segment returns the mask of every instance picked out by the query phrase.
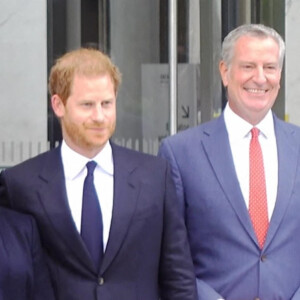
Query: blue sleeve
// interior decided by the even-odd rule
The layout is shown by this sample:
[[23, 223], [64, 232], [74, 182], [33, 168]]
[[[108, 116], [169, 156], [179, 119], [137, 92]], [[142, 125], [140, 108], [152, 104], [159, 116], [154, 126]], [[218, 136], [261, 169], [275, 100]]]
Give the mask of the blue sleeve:
[[39, 299], [48, 300], [54, 300], [54, 296], [52, 287], [47, 267], [45, 261], [43, 252], [41, 246], [38, 231], [34, 219], [31, 219], [32, 243], [31, 248], [33, 268], [34, 280], [34, 300], [41, 300]]
[[[177, 197], [180, 205], [180, 209], [182, 214], [184, 218], [186, 218], [185, 207], [184, 190], [181, 173], [176, 158], [176, 156], [168, 140], [164, 140], [161, 144], [157, 155], [165, 159], [169, 162], [171, 166], [171, 170], [172, 178], [176, 188]], [[214, 289], [199, 278], [196, 278], [197, 291], [198, 295], [198, 300], [218, 300], [224, 298], [217, 293]]]

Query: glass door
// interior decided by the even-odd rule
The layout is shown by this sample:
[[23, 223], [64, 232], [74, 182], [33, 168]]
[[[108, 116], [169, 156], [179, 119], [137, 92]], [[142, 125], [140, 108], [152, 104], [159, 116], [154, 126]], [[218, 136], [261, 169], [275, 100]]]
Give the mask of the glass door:
[[[226, 98], [222, 86], [218, 69], [222, 39], [233, 28], [243, 23], [262, 23], [272, 26], [280, 32], [284, 32], [284, 12], [282, 1], [230, 0], [108, 0], [48, 0], [48, 61], [50, 66], [55, 58], [66, 51], [82, 46], [95, 47], [107, 53], [118, 67], [123, 75], [123, 81], [117, 98], [117, 127], [113, 139], [117, 144], [156, 155], [161, 140], [171, 134], [210, 120], [220, 114], [226, 103]], [[49, 108], [48, 132], [50, 143], [54, 146], [61, 137], [58, 123]], [[275, 104], [275, 111], [279, 116], [284, 115], [283, 95]], [[281, 96], [284, 92], [284, 84], [282, 84]]]
[[[137, 0], [110, 1], [109, 18], [110, 54], [112, 58], [119, 67], [123, 75], [123, 82], [119, 93], [117, 106], [118, 112], [118, 119], [116, 132], [114, 136], [114, 141], [125, 146], [149, 153], [156, 154], [161, 140], [172, 133], [172, 117], [175, 122], [175, 132], [194, 126], [201, 122], [200, 79], [200, 2], [196, 0], [185, 1], [163, 0], [159, 1]], [[172, 60], [175, 46], [176, 61]], [[172, 86], [176, 88], [172, 98]], [[172, 66], [176, 77], [172, 76]], [[175, 17], [176, 22], [171, 21]], [[175, 34], [175, 44], [173, 39]], [[176, 105], [174, 110], [174, 100]]]

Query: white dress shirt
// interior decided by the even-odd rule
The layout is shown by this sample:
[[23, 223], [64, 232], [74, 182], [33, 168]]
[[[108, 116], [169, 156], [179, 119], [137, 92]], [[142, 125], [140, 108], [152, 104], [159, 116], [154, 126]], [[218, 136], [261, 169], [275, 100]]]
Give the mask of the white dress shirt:
[[[233, 112], [228, 104], [227, 104], [224, 111], [224, 117], [229, 139], [232, 155], [237, 176], [243, 196], [245, 200], [247, 208], [249, 207], [249, 148], [251, 137], [251, 130], [253, 126]], [[269, 111], [263, 120], [258, 124], [255, 127], [259, 129], [259, 141], [261, 146], [263, 157], [265, 173], [268, 210], [268, 216], [270, 221], [274, 209], [277, 195], [278, 177], [278, 162], [277, 147], [274, 126], [273, 116], [271, 111]]]
[[111, 223], [113, 204], [113, 175], [114, 171], [111, 145], [108, 141], [105, 146], [100, 153], [99, 153], [92, 159], [87, 158], [72, 150], [63, 140], [61, 148], [62, 161], [63, 163], [68, 201], [72, 216], [78, 232], [80, 232], [81, 224], [82, 200], [84, 179], [85, 179], [87, 172], [86, 165], [88, 161], [93, 160], [97, 163], [94, 173], [94, 183], [98, 197], [101, 209], [103, 222], [103, 246], [105, 251], [108, 240]]

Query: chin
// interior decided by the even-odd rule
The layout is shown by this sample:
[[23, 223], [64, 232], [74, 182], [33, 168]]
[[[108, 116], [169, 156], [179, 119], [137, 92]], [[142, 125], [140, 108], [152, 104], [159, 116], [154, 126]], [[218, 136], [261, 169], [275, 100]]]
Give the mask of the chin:
[[108, 140], [105, 139], [105, 140], [102, 139], [101, 141], [97, 140], [99, 141], [94, 141], [90, 143], [89, 144], [90, 148], [93, 149], [102, 149]]

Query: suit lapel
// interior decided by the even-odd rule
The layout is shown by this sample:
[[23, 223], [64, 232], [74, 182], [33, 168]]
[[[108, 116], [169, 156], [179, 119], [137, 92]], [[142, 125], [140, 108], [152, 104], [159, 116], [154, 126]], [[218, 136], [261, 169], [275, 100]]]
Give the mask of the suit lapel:
[[274, 210], [272, 215], [266, 240], [265, 247], [269, 245], [279, 227], [285, 213], [290, 202], [292, 190], [293, 190], [294, 180], [296, 176], [297, 164], [299, 152], [299, 141], [295, 138], [294, 134], [294, 130], [284, 125], [283, 121], [278, 120], [274, 115], [275, 132], [277, 141], [278, 163], [278, 186], [276, 202]]
[[125, 238], [134, 212], [136, 205], [140, 187], [133, 179], [132, 173], [137, 166], [127, 154], [128, 152], [120, 147], [112, 144], [114, 167], [114, 194], [113, 211], [110, 231], [109, 238], [103, 261], [101, 268], [101, 272], [104, 272], [109, 266], [113, 260], [121, 246]]
[[[205, 148], [206, 154], [216, 174], [217, 179], [222, 187], [227, 198], [235, 212], [241, 223], [256, 244], [257, 242], [252, 226], [248, 211], [245, 204], [239, 185], [234, 166], [224, 119], [223, 115], [216, 120], [213, 126], [204, 129], [205, 138], [203, 140], [203, 147]], [[276, 203], [270, 223], [265, 245], [265, 249], [269, 245], [277, 231], [285, 214], [290, 201], [294, 183], [294, 179], [296, 176], [297, 165], [299, 148], [299, 142], [294, 136], [294, 130], [289, 127], [283, 125], [283, 121], [278, 120], [274, 115], [275, 132], [277, 141], [278, 161], [278, 189]]]
[[69, 249], [83, 265], [88, 267], [91, 271], [94, 267], [87, 250], [76, 228], [69, 206], [67, 198], [63, 168], [60, 151], [60, 146], [54, 150], [50, 152], [44, 167], [40, 175], [41, 182], [38, 194], [45, 211], [57, 235], [57, 239], [59, 239], [61, 243], [65, 243]]
[[[40, 175], [41, 183], [38, 190], [38, 194], [45, 211], [54, 230], [56, 231], [57, 237], [62, 243], [66, 244], [70, 251], [76, 258], [75, 263], [80, 262], [84, 267], [97, 273], [90, 258], [89, 254], [77, 230], [73, 220], [67, 199], [64, 174], [59, 147], [50, 152], [44, 167]], [[125, 238], [135, 209], [140, 188], [131, 175], [137, 165], [133, 163], [131, 158], [127, 155], [128, 151], [112, 144], [114, 167], [114, 198], [112, 218], [109, 238], [100, 272], [104, 272], [109, 266], [115, 257]]]
[[257, 243], [247, 208], [240, 187], [236, 173], [233, 161], [228, 135], [225, 124], [223, 114], [221, 117], [215, 120], [211, 127], [204, 127], [204, 131], [203, 146], [207, 156], [215, 172], [217, 179], [221, 186], [228, 200], [241, 224], [252, 239]]

